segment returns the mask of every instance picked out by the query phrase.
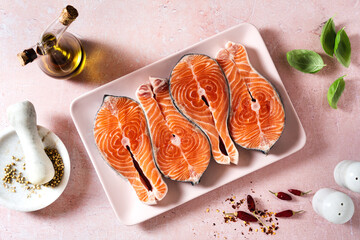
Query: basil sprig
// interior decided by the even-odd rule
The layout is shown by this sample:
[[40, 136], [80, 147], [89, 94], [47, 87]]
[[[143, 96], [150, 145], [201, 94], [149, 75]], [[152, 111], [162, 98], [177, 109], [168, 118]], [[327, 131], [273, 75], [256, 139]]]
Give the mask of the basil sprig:
[[330, 18], [323, 27], [320, 39], [323, 50], [324, 48], [325, 53], [329, 55], [331, 57], [333, 57], [334, 52], [335, 40], [336, 36], [335, 25], [333, 19], [334, 18]]
[[344, 75], [333, 82], [330, 87], [327, 94], [328, 103], [332, 108], [337, 109], [337, 104], [341, 95], [344, 90], [345, 86], [345, 84], [344, 77], [347, 75]]
[[350, 41], [343, 27], [336, 35], [335, 41], [334, 52], [337, 59], [343, 66], [348, 67], [349, 67], [351, 60], [351, 46]]
[[287, 60], [290, 65], [296, 69], [302, 72], [307, 73], [315, 73], [321, 70], [325, 65], [320, 55], [315, 52], [310, 50], [301, 49], [298, 49], [287, 52]]

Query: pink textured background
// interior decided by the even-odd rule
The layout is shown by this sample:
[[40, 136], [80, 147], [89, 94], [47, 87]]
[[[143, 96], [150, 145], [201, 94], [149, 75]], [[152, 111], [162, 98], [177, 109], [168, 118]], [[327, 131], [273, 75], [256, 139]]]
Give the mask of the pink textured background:
[[[260, 233], [248, 233], [247, 228], [241, 227], [241, 222], [228, 224], [223, 223], [222, 215], [214, 210], [231, 210], [229, 204], [223, 201], [234, 194], [239, 199], [251, 193], [262, 207], [275, 211], [290, 208], [295, 210], [302, 209], [307, 212], [292, 219], [281, 219], [276, 239], [360, 239], [360, 195], [338, 187], [333, 178], [333, 169], [338, 162], [345, 159], [360, 160], [358, 152], [360, 145], [360, 105], [359, 58], [360, 42], [359, 29], [360, 1], [250, 1], [147, 1], [68, 1], [79, 10], [80, 16], [69, 29], [82, 37], [87, 55], [87, 67], [83, 74], [72, 80], [57, 80], [46, 77], [34, 63], [22, 68], [15, 57], [18, 52], [35, 44], [41, 33], [67, 3], [63, 1], [12, 1], [0, 0], [0, 129], [8, 126], [5, 111], [10, 104], [27, 99], [34, 103], [38, 117], [38, 123], [51, 129], [63, 140], [70, 153], [72, 168], [69, 184], [60, 198], [47, 208], [33, 213], [16, 212], [0, 206], [0, 239], [226, 239], [239, 239], [243, 231], [247, 239], [262, 239], [273, 238]], [[70, 117], [69, 106], [74, 98], [88, 91], [242, 22], [252, 23], [258, 28], [268, 48], [307, 134], [307, 143], [302, 150], [291, 156], [146, 222], [135, 226], [124, 226], [116, 219]], [[285, 190], [291, 187], [315, 191], [323, 187], [330, 187], [345, 192], [354, 200], [356, 212], [351, 221], [343, 225], [332, 224], [315, 214], [311, 206], [312, 195], [284, 203], [269, 194], [267, 190]], [[333, 15], [338, 29], [345, 26], [352, 45], [352, 65], [347, 69], [323, 53], [319, 40], [321, 29], [320, 24]], [[286, 62], [285, 52], [298, 48], [310, 49], [322, 54], [327, 67], [316, 75], [304, 74], [293, 69]], [[346, 88], [339, 102], [339, 110], [333, 110], [327, 105], [326, 94], [331, 82], [346, 73]]]

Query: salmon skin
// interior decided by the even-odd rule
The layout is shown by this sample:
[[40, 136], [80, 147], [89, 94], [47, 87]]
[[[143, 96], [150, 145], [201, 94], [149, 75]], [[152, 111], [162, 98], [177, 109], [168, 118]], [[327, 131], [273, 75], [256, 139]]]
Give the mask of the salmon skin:
[[143, 203], [150, 204], [156, 204], [156, 201], [164, 198], [168, 190], [167, 186], [163, 180], [160, 173], [157, 169], [154, 162], [151, 141], [148, 132], [146, 119], [143, 111], [139, 104], [133, 100], [127, 97], [105, 96], [102, 104], [97, 114], [94, 129], [94, 135], [96, 144], [102, 156], [113, 169], [128, 180], [134, 189], [138, 197]]
[[205, 134], [199, 128], [188, 121], [184, 116], [180, 114], [174, 106], [170, 97], [168, 80], [157, 78], [150, 78], [150, 84], [144, 84], [139, 87], [136, 93], [139, 100], [144, 110], [148, 120], [153, 146], [156, 164], [161, 172], [167, 177], [173, 180], [188, 182], [195, 184], [199, 182], [201, 177], [208, 166], [211, 156], [211, 150], [209, 142]]
[[228, 42], [225, 47], [218, 52], [216, 59], [224, 71], [229, 82], [232, 97], [231, 108], [229, 123], [229, 127], [230, 133], [234, 141], [239, 145], [245, 148], [259, 150], [267, 154], [271, 148], [276, 142], [282, 134], [285, 124], [285, 113], [283, 105], [279, 96], [272, 84], [257, 72], [250, 64], [245, 47], [239, 44]]
[[230, 104], [230, 97], [229, 88], [226, 79], [222, 70], [215, 60], [205, 55], [195, 54], [190, 54], [182, 57], [172, 70], [170, 80], [170, 88], [171, 96], [175, 105], [181, 113], [201, 128], [208, 135], [212, 149], [212, 155], [216, 162], [223, 164], [238, 163], [239, 154], [229, 134], [227, 122], [229, 114]]

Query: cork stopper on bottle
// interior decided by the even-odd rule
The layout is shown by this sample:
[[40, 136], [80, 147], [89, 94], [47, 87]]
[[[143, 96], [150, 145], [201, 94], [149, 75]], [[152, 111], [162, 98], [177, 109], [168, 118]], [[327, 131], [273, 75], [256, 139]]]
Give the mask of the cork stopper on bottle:
[[31, 49], [27, 49], [22, 52], [18, 54], [17, 55], [18, 59], [20, 62], [22, 66], [23, 66], [31, 62], [37, 58], [37, 55], [34, 49], [30, 48]]
[[73, 6], [69, 5], [63, 9], [63, 10], [59, 18], [59, 20], [63, 25], [67, 26], [71, 24], [78, 16], [78, 12]]

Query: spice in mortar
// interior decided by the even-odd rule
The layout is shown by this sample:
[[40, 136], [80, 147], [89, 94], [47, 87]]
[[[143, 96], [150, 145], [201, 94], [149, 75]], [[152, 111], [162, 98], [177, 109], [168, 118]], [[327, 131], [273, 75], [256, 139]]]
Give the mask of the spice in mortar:
[[29, 191], [27, 198], [31, 197], [31, 195], [36, 193], [36, 190], [40, 190], [41, 186], [50, 187], [54, 188], [60, 184], [64, 173], [64, 166], [63, 161], [57, 149], [46, 148], [45, 151], [51, 161], [53, 165], [55, 170], [55, 174], [52, 180], [42, 185], [34, 185], [28, 181], [26, 179], [23, 175], [23, 173], [18, 171], [17, 166], [18, 166], [25, 170], [26, 163], [19, 163], [22, 159], [14, 157], [13, 155], [12, 159], [14, 162], [7, 164], [4, 169], [4, 176], [2, 179], [4, 188], [8, 189], [8, 191], [16, 193], [16, 186], [12, 186], [14, 180], [22, 186], [23, 186], [25, 190]]
[[57, 149], [54, 149], [46, 148], [45, 151], [49, 158], [53, 164], [55, 172], [55, 174], [53, 178], [50, 182], [43, 184], [44, 186], [49, 187], [53, 187], [53, 188], [59, 185], [62, 179], [64, 172], [64, 166], [63, 161]]
[[[27, 196], [27, 198], [31, 197], [31, 194], [36, 193], [35, 191], [41, 189], [41, 185], [33, 185], [28, 181], [25, 178], [22, 174], [22, 172], [18, 172], [16, 166], [17, 166], [16, 162], [18, 162], [22, 160], [13, 156], [12, 158], [15, 162], [8, 164], [4, 169], [5, 176], [2, 179], [4, 188], [9, 190], [7, 191], [11, 192], [16, 193], [16, 186], [12, 186], [14, 180], [21, 185], [24, 186], [25, 190], [27, 190], [30, 192]], [[23, 166], [25, 166], [25, 163], [23, 163]]]
[[11, 187], [8, 185], [12, 184], [12, 180], [16, 178], [17, 175], [16, 168], [12, 167], [15, 166], [15, 163], [13, 163], [6, 165], [6, 167], [4, 169], [5, 176], [2, 178], [3, 184], [3, 186], [7, 189], [12, 192], [16, 192], [16, 187]]

